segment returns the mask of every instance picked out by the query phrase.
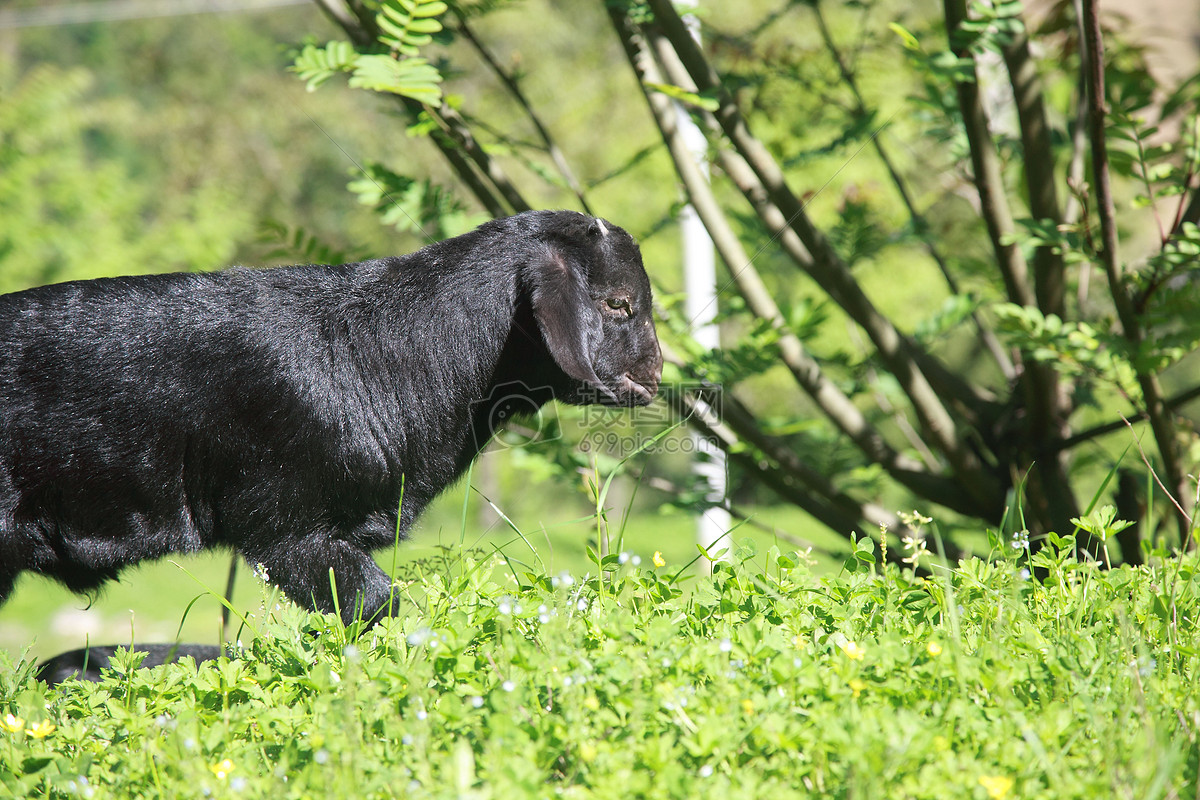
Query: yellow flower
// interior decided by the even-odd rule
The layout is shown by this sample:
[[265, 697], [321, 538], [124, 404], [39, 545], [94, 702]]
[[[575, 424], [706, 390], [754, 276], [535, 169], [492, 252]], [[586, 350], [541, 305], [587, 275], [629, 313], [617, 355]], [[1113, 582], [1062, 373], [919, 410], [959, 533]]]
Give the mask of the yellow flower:
[[657, 567], [664, 567], [666, 564], [666, 562], [662, 555], [661, 551], [656, 551], [653, 556], [653, 564]]
[[991, 800], [1004, 800], [1013, 787], [1014, 783], [1012, 778], [1005, 776], [988, 776], [980, 776], [978, 780], [979, 784], [985, 788]]
[[236, 767], [230, 759], [225, 759], [217, 764], [210, 767], [210, 769], [218, 779], [224, 780], [228, 775]]
[[4, 729], [11, 733], [16, 733], [24, 729], [25, 721], [17, 717], [10, 713], [8, 713], [0, 724], [0, 728]]
[[940, 655], [943, 650], [942, 646], [936, 641], [930, 641], [927, 645], [926, 650], [929, 655], [935, 657]]
[[597, 698], [593, 695], [589, 694], [584, 700], [583, 703], [586, 709], [594, 712], [599, 710], [600, 706]]
[[854, 678], [849, 681], [848, 685], [852, 690], [855, 698], [859, 697], [866, 687], [865, 682], [858, 678]]
[[56, 726], [47, 720], [43, 720], [30, 726], [26, 731], [29, 735], [37, 739], [41, 739], [47, 736], [55, 730]]
[[848, 640], [839, 646], [850, 660], [862, 660], [865, 655], [865, 649], [854, 641]]
[[580, 756], [584, 762], [591, 763], [598, 757], [598, 748], [593, 742], [584, 742], [580, 744], [579, 750]]
[[754, 713], [754, 704], [752, 700], [748, 698], [742, 700], [741, 704], [743, 710], [745, 714], [750, 715]]

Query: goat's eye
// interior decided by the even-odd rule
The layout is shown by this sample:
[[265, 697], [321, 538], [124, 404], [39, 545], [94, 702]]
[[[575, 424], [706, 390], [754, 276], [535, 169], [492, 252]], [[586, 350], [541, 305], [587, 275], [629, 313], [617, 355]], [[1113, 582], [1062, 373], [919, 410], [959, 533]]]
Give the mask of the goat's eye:
[[607, 306], [611, 309], [624, 312], [626, 316], [632, 317], [633, 313], [632, 308], [628, 299], [620, 297], [613, 297], [606, 300]]

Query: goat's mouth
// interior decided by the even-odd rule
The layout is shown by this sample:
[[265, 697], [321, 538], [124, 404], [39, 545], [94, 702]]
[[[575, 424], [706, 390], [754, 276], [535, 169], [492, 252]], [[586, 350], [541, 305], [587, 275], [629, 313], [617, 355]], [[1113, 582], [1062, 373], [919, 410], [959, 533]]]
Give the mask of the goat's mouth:
[[656, 384], [648, 388], [648, 387], [626, 375], [621, 377], [621, 388], [631, 393], [637, 398], [636, 402], [640, 405], [649, 405], [653, 400], [657, 390]]
[[657, 381], [648, 385], [640, 382], [625, 374], [615, 379], [609, 398], [600, 401], [605, 404], [610, 404], [624, 407], [643, 406], [651, 404], [657, 392]]

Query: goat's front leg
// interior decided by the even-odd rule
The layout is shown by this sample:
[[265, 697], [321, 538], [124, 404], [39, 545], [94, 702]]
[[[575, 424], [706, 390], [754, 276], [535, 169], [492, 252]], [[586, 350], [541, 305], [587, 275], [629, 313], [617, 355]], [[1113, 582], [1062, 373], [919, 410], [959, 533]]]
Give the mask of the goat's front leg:
[[[278, 537], [267, 546], [243, 545], [240, 549], [247, 561], [265, 570], [267, 580], [278, 587], [293, 601], [302, 606], [328, 613], [339, 612], [344, 625], [359, 619], [373, 623], [384, 616], [395, 612], [395, 601], [391, 596], [391, 581], [369, 553], [328, 531], [318, 531], [303, 537]], [[333, 588], [336, 584], [337, 601], [335, 606]]]

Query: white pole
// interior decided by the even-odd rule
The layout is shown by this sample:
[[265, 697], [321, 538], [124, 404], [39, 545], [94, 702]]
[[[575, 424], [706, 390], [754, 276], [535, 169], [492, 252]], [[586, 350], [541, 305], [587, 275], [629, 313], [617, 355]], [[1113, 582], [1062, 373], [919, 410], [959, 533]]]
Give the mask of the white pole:
[[[717, 312], [716, 275], [713, 241], [690, 203], [681, 211], [680, 220], [682, 238], [685, 298], [684, 309], [697, 342], [707, 349], [720, 347], [719, 328], [715, 321]], [[690, 436], [694, 451], [693, 472], [707, 485], [706, 500], [713, 505], [697, 520], [696, 541], [708, 551], [731, 549], [730, 544], [723, 536], [731, 528], [731, 516], [725, 508], [727, 487], [727, 466], [724, 452], [702, 435], [692, 430]], [[679, 128], [696, 162], [707, 178], [708, 172], [706, 138], [681, 104], [676, 101], [675, 106]], [[696, 0], [681, 0], [677, 3], [693, 37], [699, 42], [699, 20], [686, 9], [696, 7]], [[699, 562], [703, 571], [711, 573], [711, 564], [702, 558]]]

